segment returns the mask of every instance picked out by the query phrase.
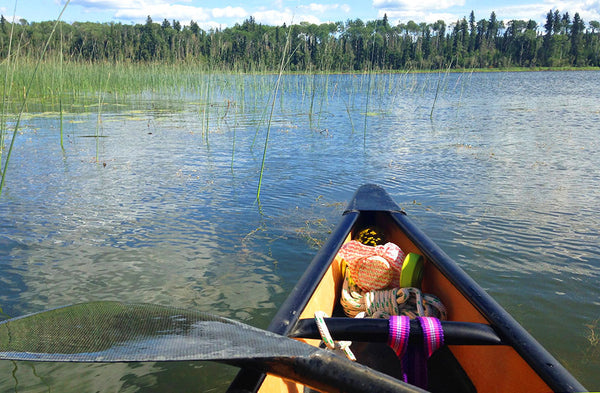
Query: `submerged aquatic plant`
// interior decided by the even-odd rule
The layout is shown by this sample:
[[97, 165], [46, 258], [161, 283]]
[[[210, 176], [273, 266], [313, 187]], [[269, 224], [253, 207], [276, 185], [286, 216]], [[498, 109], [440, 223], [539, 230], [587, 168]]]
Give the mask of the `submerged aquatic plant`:
[[585, 325], [588, 330], [587, 339], [590, 345], [590, 348], [596, 351], [600, 351], [600, 328], [599, 326], [600, 322], [600, 318], [597, 318], [589, 324]]

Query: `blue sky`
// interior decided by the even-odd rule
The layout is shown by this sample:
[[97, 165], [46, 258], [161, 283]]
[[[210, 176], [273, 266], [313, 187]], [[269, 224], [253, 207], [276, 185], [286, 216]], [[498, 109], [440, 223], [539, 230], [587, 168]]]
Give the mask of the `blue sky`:
[[[449, 24], [463, 17], [468, 17], [472, 9], [477, 20], [489, 18], [490, 12], [495, 11], [498, 19], [506, 21], [513, 19], [535, 20], [542, 24], [549, 9], [558, 9], [561, 13], [568, 12], [572, 17], [577, 11], [585, 22], [600, 20], [600, 0], [506, 0], [502, 2], [491, 0], [320, 0], [309, 1], [267, 0], [260, 1], [252, 0], [243, 1], [225, 0], [72, 0], [62, 18], [69, 23], [76, 21], [136, 23], [144, 23], [148, 15], [156, 22], [160, 22], [164, 19], [178, 20], [183, 24], [189, 24], [190, 20], [195, 20], [203, 29], [231, 26], [253, 16], [257, 22], [267, 24], [298, 23], [304, 21], [315, 23], [342, 21], [359, 18], [365, 21], [381, 18], [385, 13], [392, 24], [411, 20], [430, 23], [442, 19]], [[0, 0], [0, 11], [9, 21], [15, 16], [17, 20], [23, 18], [30, 22], [37, 21], [53, 20], [57, 18], [66, 0]]]

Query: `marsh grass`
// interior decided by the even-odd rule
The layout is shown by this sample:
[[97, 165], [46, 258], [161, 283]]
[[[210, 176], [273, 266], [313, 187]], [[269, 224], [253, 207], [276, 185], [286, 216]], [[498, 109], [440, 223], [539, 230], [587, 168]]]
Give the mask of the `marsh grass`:
[[[11, 93], [12, 81], [14, 70], [11, 65], [12, 55], [12, 47], [15, 23], [14, 22], [16, 10], [16, 3], [15, 5], [15, 10], [13, 13], [13, 20], [11, 24], [11, 30], [9, 36], [9, 40], [7, 54], [6, 58], [0, 65], [4, 67], [4, 83], [2, 91], [2, 105], [0, 121], [0, 175], [4, 175], [2, 159], [5, 147], [6, 123], [8, 108], [8, 98]], [[2, 190], [0, 187], [0, 195]]]
[[[0, 64], [0, 72], [4, 70], [3, 127], [6, 123], [6, 114], [15, 114], [23, 111], [56, 113], [59, 120], [61, 146], [64, 150], [63, 139], [64, 117], [72, 113], [96, 113], [96, 160], [98, 160], [102, 118], [106, 105], [137, 97], [144, 103], [155, 97], [182, 102], [199, 101], [198, 116], [204, 144], [209, 147], [211, 129], [218, 128], [229, 116], [247, 113], [258, 114], [251, 121], [257, 125], [250, 147], [251, 152], [266, 127], [257, 191], [257, 200], [260, 195], [269, 141], [276, 105], [285, 113], [290, 111], [289, 97], [302, 97], [303, 111], [307, 111], [309, 130], [321, 132], [321, 122], [328, 112], [330, 100], [342, 100], [348, 120], [348, 134], [355, 134], [361, 114], [363, 122], [363, 146], [367, 145], [369, 117], [385, 115], [390, 97], [409, 92], [423, 95], [431, 88], [429, 80], [418, 83], [413, 73], [381, 72], [374, 70], [351, 74], [349, 84], [343, 87], [331, 86], [330, 72], [298, 73], [298, 77], [282, 78], [287, 74], [294, 74], [285, 71], [293, 50], [288, 36], [278, 74], [269, 73], [265, 70], [255, 70], [251, 74], [211, 69], [210, 65], [190, 62], [171, 64], [118, 62], [114, 63], [102, 62], [91, 63], [70, 61], [57, 54], [47, 59], [13, 58]], [[236, 150], [236, 121], [234, 121], [231, 145], [231, 168], [233, 172]], [[442, 78], [438, 73], [438, 85], [432, 109], [432, 116], [437, 95], [442, 93]]]
[[260, 195], [266, 159], [267, 150], [271, 128], [275, 105], [279, 90], [283, 73], [285, 68], [286, 60], [286, 56], [289, 47], [291, 35], [291, 28], [292, 24], [291, 23], [287, 33], [286, 42], [282, 56], [279, 73], [276, 81], [273, 94], [273, 98], [271, 102], [270, 113], [267, 124], [267, 129], [266, 133], [263, 153], [258, 182], [257, 192], [256, 197], [257, 202], [260, 204]]
[[60, 36], [61, 36], [59, 57], [60, 67], [60, 77], [59, 100], [59, 118], [60, 140], [60, 145], [64, 154], [65, 151], [64, 147], [63, 132], [63, 115], [62, 94], [64, 87], [64, 77], [63, 73], [64, 63], [63, 48], [63, 44], [62, 23], [60, 26]]
[[[2, 191], [4, 186], [9, 163], [19, 128], [22, 116], [25, 111], [28, 97], [32, 87], [34, 78], [36, 77], [39, 66], [44, 58], [50, 43], [52, 37], [60, 20], [70, 1], [71, 0], [67, 0], [58, 17], [48, 38], [40, 56], [34, 67], [33, 72], [27, 80], [27, 83], [24, 84], [24, 95], [17, 116], [10, 144], [6, 154], [4, 165], [0, 165], [1, 169], [0, 188], [0, 196], [2, 195]], [[2, 157], [0, 155], [0, 162]]]
[[[86, 63], [67, 61], [57, 56], [37, 64], [30, 59], [17, 59], [10, 63], [6, 61], [0, 64], [0, 71], [9, 79], [4, 82], [5, 96], [4, 108], [7, 113], [17, 113], [31, 74], [37, 69], [28, 92], [28, 104], [34, 111], [59, 113], [62, 107], [63, 114], [78, 110], [82, 103], [97, 103], [98, 92], [102, 90], [106, 97], [112, 96], [116, 102], [124, 97], [145, 94], [159, 95], [174, 100], [188, 100], [192, 97], [200, 97], [203, 104], [213, 105], [216, 101], [222, 102], [226, 99], [236, 103], [237, 109], [242, 112], [255, 111], [264, 111], [266, 119], [265, 103], [272, 102], [274, 87], [279, 76], [263, 72], [248, 74], [225, 72], [210, 69], [204, 64], [183, 63], [178, 64], [110, 63]], [[372, 112], [369, 106], [377, 100], [385, 101], [395, 91], [406, 89], [415, 90], [420, 89], [422, 94], [428, 87], [424, 84], [416, 84], [413, 73], [402, 73], [400, 78], [392, 78], [396, 73], [381, 74], [375, 71], [357, 74], [348, 90], [338, 94], [344, 94], [350, 109], [354, 110], [356, 97], [367, 93], [368, 103], [363, 104], [364, 113]], [[327, 110], [330, 85], [329, 74], [325, 73], [306, 74], [304, 79], [280, 80], [276, 103], [284, 110], [287, 106], [286, 95], [299, 93], [306, 97], [309, 122], [317, 123], [317, 115]], [[213, 119], [212, 108], [207, 108], [206, 113], [199, 113], [203, 121], [203, 131], [206, 131], [206, 123]]]
[[211, 98], [210, 100], [211, 94], [211, 75], [208, 75], [206, 79], [207, 81], [205, 88], [205, 103], [203, 106], [203, 115], [202, 130], [202, 134], [205, 138], [206, 144], [208, 148], [209, 144], [209, 122], [210, 116]]
[[[94, 138], [95, 136], [96, 155], [95, 156], [96, 162], [99, 162], [100, 139], [102, 135], [100, 132], [102, 128], [102, 108], [104, 104], [104, 97], [103, 90], [99, 90], [98, 93], [97, 116], [96, 126], [95, 131]], [[106, 84], [108, 84], [110, 77], [110, 72], [106, 79]]]

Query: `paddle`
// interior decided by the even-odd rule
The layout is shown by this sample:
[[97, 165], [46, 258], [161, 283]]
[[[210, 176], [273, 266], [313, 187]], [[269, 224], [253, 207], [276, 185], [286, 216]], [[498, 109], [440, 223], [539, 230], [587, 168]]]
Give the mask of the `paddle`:
[[144, 304], [126, 304], [118, 302], [94, 302], [73, 305], [9, 320], [0, 323], [0, 359], [66, 362], [108, 362], [211, 361], [216, 361], [275, 374], [304, 384], [320, 390], [340, 390], [350, 392], [424, 392], [419, 388], [402, 382], [334, 354], [289, 338], [252, 327], [238, 322], [204, 313], [168, 307]]

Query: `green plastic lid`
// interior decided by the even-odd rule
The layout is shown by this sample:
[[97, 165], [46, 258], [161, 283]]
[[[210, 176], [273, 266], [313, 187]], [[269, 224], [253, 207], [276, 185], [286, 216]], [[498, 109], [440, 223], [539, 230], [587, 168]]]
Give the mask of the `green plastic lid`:
[[414, 253], [409, 253], [405, 258], [402, 266], [400, 278], [400, 288], [411, 287], [415, 287], [420, 289], [423, 276], [424, 265], [422, 256], [418, 254]]

